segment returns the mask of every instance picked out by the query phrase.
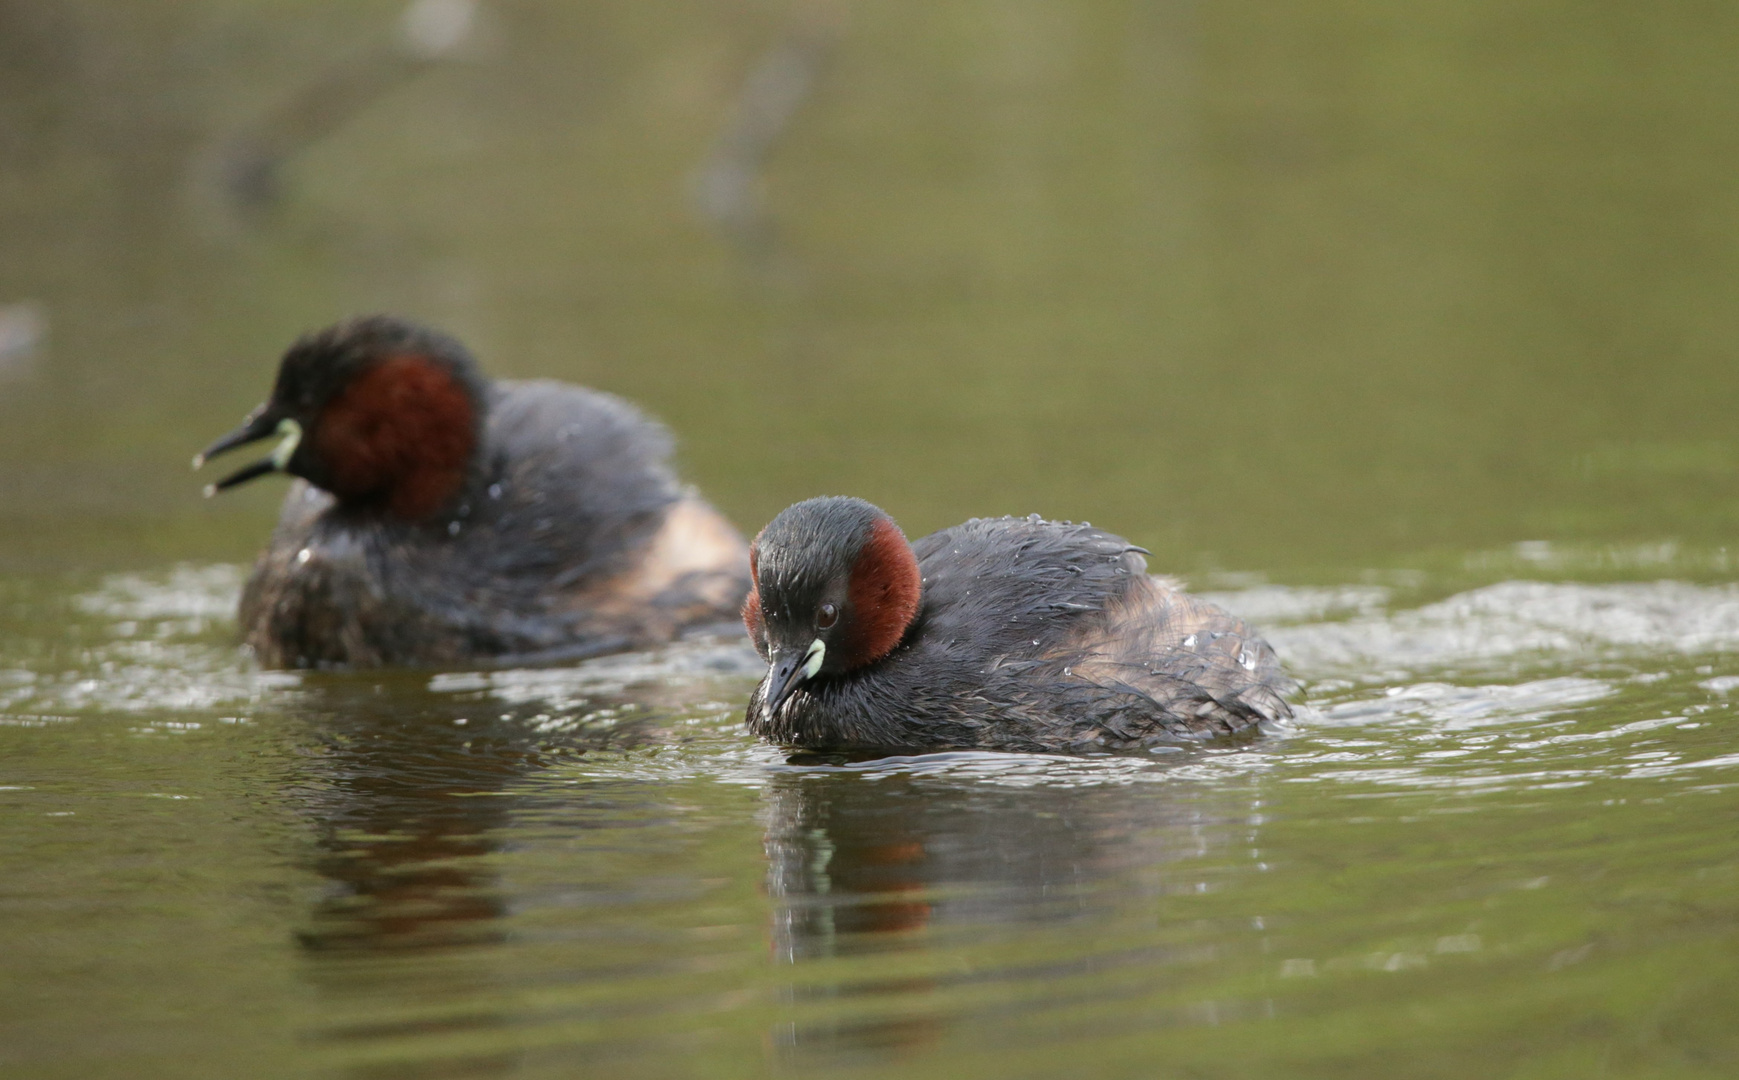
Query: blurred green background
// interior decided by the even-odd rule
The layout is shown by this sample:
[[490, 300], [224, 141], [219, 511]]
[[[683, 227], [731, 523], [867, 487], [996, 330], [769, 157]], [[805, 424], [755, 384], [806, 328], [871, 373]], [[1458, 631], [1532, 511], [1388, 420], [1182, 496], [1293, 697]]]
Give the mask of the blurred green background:
[[[687, 474], [747, 531], [799, 497], [843, 491], [881, 502], [915, 535], [974, 515], [1029, 512], [1094, 521], [1150, 546], [1158, 567], [1320, 577], [1544, 539], [1592, 544], [1667, 539], [1714, 550], [1734, 531], [1739, 474], [1731, 417], [1738, 370], [1739, 8], [1719, 3], [1200, 3], [1166, 0], [589, 4], [490, 0], [437, 59], [414, 58], [398, 2], [0, 0], [0, 308], [25, 329], [0, 369], [0, 570], [246, 558], [261, 543], [282, 487], [268, 484], [203, 505], [186, 459], [265, 394], [278, 355], [295, 334], [351, 313], [384, 309], [427, 319], [466, 338], [493, 374], [571, 379], [631, 396], [677, 430]], [[252, 141], [272, 145], [270, 198], [215, 180]], [[735, 224], [703, 211], [706, 177], [722, 161], [747, 177]], [[771, 86], [777, 118], [750, 154], [728, 149]]]

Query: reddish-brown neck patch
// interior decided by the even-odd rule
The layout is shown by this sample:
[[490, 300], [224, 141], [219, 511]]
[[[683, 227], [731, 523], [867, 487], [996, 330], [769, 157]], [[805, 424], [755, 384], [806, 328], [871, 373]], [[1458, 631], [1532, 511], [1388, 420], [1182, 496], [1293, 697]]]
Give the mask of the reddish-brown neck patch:
[[326, 487], [343, 502], [379, 502], [392, 514], [407, 519], [426, 518], [441, 509], [461, 488], [476, 442], [476, 418], [473, 403], [460, 382], [443, 366], [422, 355], [398, 355], [383, 359], [352, 380], [327, 403], [317, 420], [313, 446], [328, 476]]
[[742, 608], [742, 617], [752, 643], [765, 660], [769, 656], [765, 638], [764, 618], [759, 593], [758, 570], [758, 548], [761, 536], [757, 534], [750, 548], [750, 563], [752, 586]]
[[853, 567], [848, 591], [854, 619], [847, 643], [847, 661], [855, 668], [879, 660], [896, 647], [916, 615], [921, 595], [921, 578], [913, 550], [898, 527], [890, 520], [882, 517], [873, 524], [870, 535]]

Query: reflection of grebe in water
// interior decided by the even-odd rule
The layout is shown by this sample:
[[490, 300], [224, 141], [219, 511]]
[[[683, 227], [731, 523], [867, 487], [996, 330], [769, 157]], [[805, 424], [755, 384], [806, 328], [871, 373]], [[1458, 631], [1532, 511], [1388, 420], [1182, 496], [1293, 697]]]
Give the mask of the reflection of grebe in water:
[[387, 698], [348, 678], [316, 688], [310, 719], [323, 752], [309, 760], [300, 804], [315, 826], [319, 852], [314, 865], [329, 885], [299, 938], [310, 952], [340, 954], [393, 954], [502, 940], [497, 922], [506, 912], [482, 857], [494, 849], [492, 834], [506, 822], [512, 800], [493, 796], [533, 764], [523, 749], [488, 745], [489, 736], [470, 727], [470, 712], [444, 695], [421, 694], [414, 685], [396, 686]]
[[400, 673], [387, 677], [386, 694], [376, 693], [383, 676], [327, 675], [305, 685], [307, 698], [298, 706], [320, 747], [294, 783], [299, 811], [314, 825], [319, 852], [314, 864], [329, 886], [298, 938], [314, 954], [361, 955], [441, 950], [502, 940], [506, 901], [486, 856], [499, 849], [505, 829], [522, 803], [511, 794], [518, 781], [567, 757], [599, 749], [636, 745], [659, 736], [649, 725], [619, 724], [604, 729], [551, 736], [525, 720], [544, 706], [539, 702], [516, 705], [424, 690], [425, 676]]
[[[974, 996], [971, 986], [1047, 978], [1043, 954], [1021, 956], [1015, 969], [903, 960], [892, 963], [902, 974], [877, 979], [870, 957], [960, 947], [1012, 924], [1068, 924], [1116, 917], [1117, 906], [1175, 892], [1197, 893], [1201, 859], [1231, 848], [1250, 809], [1236, 797], [1202, 803], [1197, 788], [1182, 796], [1159, 784], [1033, 789], [895, 771], [820, 770], [776, 775], [766, 790], [768, 890], [773, 906], [770, 946], [775, 962], [791, 966], [786, 1001], [800, 1017], [776, 1028], [771, 1035], [781, 1055], [803, 1059], [860, 1055], [926, 1045], [941, 1038]], [[849, 956], [864, 964], [845, 977], [831, 965], [805, 970], [811, 961]], [[1058, 975], [1068, 975], [1082, 963], [1078, 951], [1058, 958]], [[802, 1019], [805, 1006], [826, 1001], [820, 1018]], [[1143, 942], [1141, 964], [1164, 966]], [[850, 1005], [863, 1007], [863, 1018], [850, 1018]]]
[[[441, 1056], [483, 1029], [524, 1027], [523, 987], [542, 978], [590, 983], [526, 942], [539, 939], [535, 913], [594, 903], [645, 880], [611, 862], [572, 857], [574, 847], [614, 845], [625, 827], [645, 846], [643, 820], [624, 808], [657, 799], [652, 786], [634, 779], [573, 780], [573, 767], [591, 757], [676, 741], [669, 718], [716, 694], [712, 681], [668, 674], [654, 685], [623, 675], [630, 662], [563, 671], [459, 673], [433, 680], [424, 672], [316, 673], [304, 676], [282, 719], [298, 729], [303, 751], [284, 785], [290, 807], [314, 839], [309, 863], [326, 886], [296, 921], [302, 976], [317, 991], [321, 1016], [307, 1037], [354, 1048], [438, 1035], [429, 1049], [401, 1048], [430, 1058], [427, 1075], [519, 1075], [525, 1066], [522, 1051], [490, 1049], [518, 1044], [510, 1035], [480, 1037], [478, 1054], [462, 1048], [463, 1071]], [[668, 885], [670, 865], [647, 855], [654, 891]], [[595, 961], [595, 950], [581, 947], [558, 954], [584, 965]], [[533, 853], [549, 842], [562, 852], [546, 865]], [[593, 928], [594, 920], [576, 916], [573, 926]]]

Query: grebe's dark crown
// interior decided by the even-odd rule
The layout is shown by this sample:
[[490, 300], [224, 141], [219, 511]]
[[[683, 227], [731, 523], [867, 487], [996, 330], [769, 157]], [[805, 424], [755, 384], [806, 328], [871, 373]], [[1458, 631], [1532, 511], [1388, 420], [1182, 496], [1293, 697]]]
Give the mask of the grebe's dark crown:
[[312, 416], [337, 393], [376, 364], [395, 356], [418, 356], [441, 366], [462, 382], [473, 386], [482, 380], [475, 360], [463, 344], [450, 335], [392, 315], [372, 315], [353, 318], [300, 337], [284, 352], [270, 403], [288, 412]]
[[778, 514], [754, 540], [758, 578], [780, 593], [801, 596], [824, 586], [828, 581], [850, 573], [878, 521], [891, 519], [884, 511], [862, 499], [840, 496], [823, 496], [799, 502]]

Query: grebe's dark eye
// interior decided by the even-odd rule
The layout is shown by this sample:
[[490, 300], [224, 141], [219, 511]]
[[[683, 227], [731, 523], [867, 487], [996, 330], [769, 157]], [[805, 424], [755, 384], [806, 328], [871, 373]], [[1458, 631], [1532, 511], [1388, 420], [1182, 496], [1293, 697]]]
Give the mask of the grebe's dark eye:
[[820, 629], [827, 629], [834, 625], [837, 620], [837, 608], [832, 603], [824, 603], [818, 610], [816, 617], [816, 626]]

